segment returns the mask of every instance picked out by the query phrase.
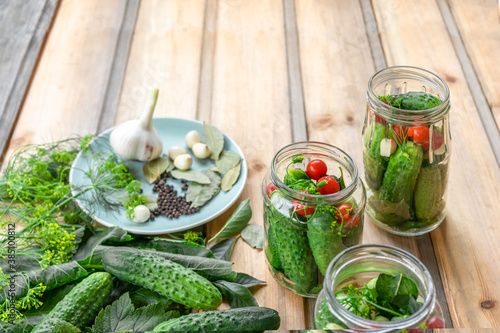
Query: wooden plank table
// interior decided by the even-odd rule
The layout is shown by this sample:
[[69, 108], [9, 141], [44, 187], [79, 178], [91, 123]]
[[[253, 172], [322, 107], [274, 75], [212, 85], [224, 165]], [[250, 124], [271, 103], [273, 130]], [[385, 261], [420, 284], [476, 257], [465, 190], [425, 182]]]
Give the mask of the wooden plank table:
[[[390, 244], [409, 251], [421, 259], [431, 272], [450, 325], [456, 328], [500, 328], [500, 204], [500, 137], [499, 133], [500, 115], [500, 18], [497, 1], [425, 0], [420, 1], [372, 0], [345, 1], [341, 0], [106, 0], [21, 0], [0, 2], [0, 16], [10, 20], [0, 20], [0, 148], [5, 156], [21, 144], [46, 142], [78, 134], [97, 133], [139, 115], [146, 92], [155, 86], [161, 90], [155, 117], [168, 116], [202, 120], [212, 123], [238, 142], [244, 152], [249, 168], [247, 184], [240, 200], [250, 198], [253, 214], [252, 223], [262, 224], [261, 182], [275, 152], [288, 143], [305, 140], [325, 141], [340, 147], [349, 153], [362, 171], [362, 148], [361, 133], [365, 110], [365, 94], [369, 77], [381, 68], [394, 65], [418, 66], [433, 71], [446, 81], [451, 91], [451, 128], [453, 143], [446, 219], [440, 227], [428, 235], [413, 238], [397, 237], [384, 232], [366, 220], [363, 242]], [[312, 300], [296, 296], [280, 287], [267, 270], [263, 253], [238, 240], [231, 259], [235, 262], [234, 269], [268, 282], [252, 290], [259, 304], [278, 310], [282, 318], [281, 330], [312, 329]], [[209, 237], [218, 232], [231, 210], [205, 226]]]

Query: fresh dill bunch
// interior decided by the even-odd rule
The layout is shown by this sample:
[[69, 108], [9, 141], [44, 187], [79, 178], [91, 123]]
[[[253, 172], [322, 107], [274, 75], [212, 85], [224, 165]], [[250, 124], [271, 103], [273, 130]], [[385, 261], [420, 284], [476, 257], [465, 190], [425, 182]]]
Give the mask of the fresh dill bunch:
[[197, 232], [189, 230], [183, 234], [184, 240], [188, 241], [202, 245], [205, 245], [205, 238], [201, 237], [203, 236], [203, 232]]

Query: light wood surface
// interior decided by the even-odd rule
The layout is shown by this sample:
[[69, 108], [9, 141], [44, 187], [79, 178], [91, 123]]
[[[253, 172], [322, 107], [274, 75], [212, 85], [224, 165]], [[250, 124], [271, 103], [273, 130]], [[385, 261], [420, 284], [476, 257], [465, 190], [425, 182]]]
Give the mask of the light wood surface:
[[[4, 44], [0, 52], [0, 69], [17, 61], [15, 66], [1, 73], [0, 110], [4, 109], [16, 81], [32, 83], [18, 93], [26, 99], [8, 114], [20, 113], [17, 123], [1, 123], [0, 148], [8, 143], [9, 151], [23, 144], [46, 142], [71, 136], [99, 132], [112, 125], [137, 117], [142, 110], [146, 91], [152, 88], [161, 89], [155, 117], [177, 117], [202, 120], [212, 123], [236, 141], [243, 150], [249, 170], [247, 183], [240, 200], [250, 198], [253, 214], [251, 223], [262, 224], [262, 180], [275, 153], [286, 144], [305, 139], [324, 141], [340, 147], [352, 156], [363, 175], [361, 134], [366, 104], [365, 94], [369, 77], [384, 66], [409, 65], [425, 68], [441, 76], [451, 88], [451, 126], [453, 145], [450, 170], [447, 218], [439, 228], [426, 237], [410, 238], [391, 236], [365, 221], [363, 242], [390, 244], [407, 250], [422, 259], [432, 272], [441, 299], [454, 327], [472, 331], [476, 328], [500, 328], [500, 228], [497, 222], [500, 218], [500, 171], [494, 155], [500, 156], [493, 142], [491, 127], [485, 132], [484, 111], [491, 111], [499, 125], [499, 79], [497, 62], [500, 54], [499, 33], [500, 16], [495, 1], [423, 0], [419, 1], [369, 0], [349, 1], [293, 0], [61, 0], [46, 41], [40, 52], [31, 54], [39, 63], [15, 73], [28, 46], [21, 39], [13, 41], [19, 48], [6, 57]], [[234, 269], [268, 282], [265, 286], [251, 288], [259, 305], [278, 309], [282, 319], [281, 330], [312, 329], [312, 300], [301, 298], [283, 289], [271, 276], [266, 266], [264, 253], [238, 239], [233, 252]], [[204, 227], [209, 237], [218, 232], [234, 207]], [[38, 11], [49, 0], [36, 3]], [[464, 49], [458, 51], [457, 36]], [[472, 73], [478, 80], [477, 84], [471, 80]], [[477, 103], [483, 98], [487, 106]]]

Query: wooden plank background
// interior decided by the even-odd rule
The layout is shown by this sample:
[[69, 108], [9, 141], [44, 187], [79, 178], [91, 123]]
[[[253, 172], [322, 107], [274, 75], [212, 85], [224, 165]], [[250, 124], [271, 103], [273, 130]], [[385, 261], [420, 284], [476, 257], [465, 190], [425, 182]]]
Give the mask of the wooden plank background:
[[[425, 0], [408, 2], [397, 0], [322, 1], [318, 0], [107, 0], [63, 0], [55, 12], [55, 0], [31, 2], [32, 7], [20, 7], [19, 2], [0, 2], [0, 18], [8, 11], [28, 15], [42, 27], [52, 26], [45, 44], [39, 52], [46, 28], [33, 29], [33, 24], [21, 19], [9, 25], [0, 20], [0, 33], [16, 25], [31, 27], [29, 41], [19, 37], [9, 41], [12, 50], [0, 45], [0, 70], [0, 149], [8, 143], [9, 151], [23, 144], [46, 142], [74, 135], [95, 133], [140, 115], [147, 90], [156, 87], [161, 89], [155, 117], [173, 116], [208, 121], [236, 140], [243, 149], [249, 169], [247, 184], [240, 200], [250, 198], [253, 212], [252, 223], [262, 224], [261, 182], [275, 152], [288, 143], [306, 139], [323, 141], [339, 146], [352, 156], [363, 175], [361, 132], [365, 109], [365, 94], [369, 77], [387, 65], [409, 65], [422, 67], [437, 73], [448, 83], [452, 95], [451, 124], [453, 147], [450, 174], [447, 218], [439, 228], [426, 237], [410, 238], [392, 236], [365, 222], [364, 241], [391, 244], [407, 250], [421, 258], [433, 274], [442, 303], [455, 328], [500, 327], [500, 286], [499, 211], [498, 207], [500, 172], [496, 159], [500, 154], [497, 145], [498, 127], [487, 122], [489, 116], [499, 122], [498, 70], [500, 21], [496, 1]], [[278, 309], [283, 320], [281, 330], [311, 329], [313, 300], [298, 297], [280, 287], [266, 269], [264, 253], [238, 240], [233, 253], [234, 267], [267, 282], [266, 286], [252, 288], [259, 305]], [[232, 210], [205, 226], [209, 236], [217, 232]], [[20, 109], [20, 115], [15, 126], [13, 120]], [[55, 19], [44, 7], [57, 13]]]

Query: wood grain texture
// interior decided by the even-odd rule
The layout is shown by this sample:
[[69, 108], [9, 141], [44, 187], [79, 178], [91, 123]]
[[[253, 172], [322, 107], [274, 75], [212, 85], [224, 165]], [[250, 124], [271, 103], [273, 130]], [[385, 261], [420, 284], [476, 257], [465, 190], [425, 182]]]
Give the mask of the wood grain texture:
[[101, 112], [120, 28], [123, 19], [126, 2], [120, 0], [103, 2], [98, 0], [79, 1], [75, 0], [68, 0], [61, 3], [57, 16], [47, 41], [14, 133], [9, 149], [28, 143], [38, 143], [54, 141], [59, 139], [96, 132]]
[[[500, 308], [497, 303], [500, 298], [500, 264], [500, 249], [497, 242], [500, 237], [500, 228], [497, 222], [500, 218], [500, 211], [497, 201], [499, 194], [500, 172], [467, 83], [455, 50], [436, 2], [429, 0], [416, 2], [384, 1], [375, 0], [373, 4], [388, 65], [409, 65], [425, 68], [437, 74], [445, 80], [450, 87], [452, 104], [450, 113], [453, 151], [451, 156], [448, 190], [448, 215], [442, 225], [431, 234], [437, 260], [449, 305], [454, 327], [458, 328], [475, 327], [500, 327]], [[472, 183], [462, 181], [465, 179], [475, 179]]]
[[[462, 67], [482, 122], [498, 164], [500, 165], [500, 133], [499, 129], [500, 119], [500, 97], [498, 93], [500, 86], [498, 63], [500, 56], [500, 50], [491, 46], [500, 44], [500, 12], [496, 13], [496, 4], [492, 1], [460, 3], [452, 2], [455, 14], [452, 15], [447, 0], [437, 0], [441, 12]], [[459, 20], [460, 32], [457, 26], [455, 17]], [[472, 54], [472, 62], [468, 56]], [[480, 23], [476, 29], [476, 22]], [[477, 77], [479, 73], [481, 80]], [[481, 20], [476, 19], [481, 16]]]
[[38, 59], [41, 48], [59, 2], [57, 0], [29, 1], [4, 1], [0, 2], [0, 87], [0, 158], [2, 157], [10, 136], [31, 79], [34, 68]]
[[138, 118], [142, 111], [148, 91], [155, 88], [159, 89], [158, 102], [155, 111], [154, 117], [177, 117], [194, 119], [196, 115], [197, 100], [204, 18], [205, 0], [143, 0], [139, 10], [124, 81], [115, 123], [119, 124], [127, 120]]
[[[269, 167], [274, 154], [291, 140], [288, 87], [283, 9], [281, 1], [266, 0], [240, 1], [219, 1], [218, 5], [212, 105], [212, 111], [209, 121], [234, 139], [240, 146], [244, 152], [249, 171], [246, 185], [240, 200], [250, 198], [253, 216], [250, 223], [263, 224], [262, 180]], [[302, 329], [309, 327], [304, 314], [302, 297], [294, 295], [278, 285], [270, 274], [266, 265], [264, 252], [251, 248], [241, 239], [236, 243], [232, 258], [235, 263], [234, 270], [245, 272], [259, 279], [266, 281], [266, 285], [253, 291], [259, 305], [269, 307], [278, 311], [282, 319], [281, 330]], [[207, 225], [209, 234], [214, 234], [230, 215], [230, 211]]]

